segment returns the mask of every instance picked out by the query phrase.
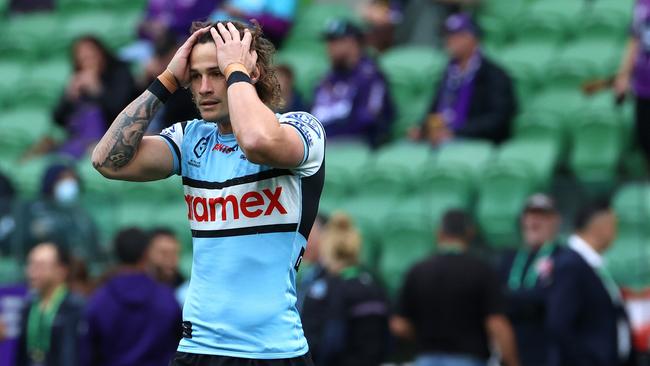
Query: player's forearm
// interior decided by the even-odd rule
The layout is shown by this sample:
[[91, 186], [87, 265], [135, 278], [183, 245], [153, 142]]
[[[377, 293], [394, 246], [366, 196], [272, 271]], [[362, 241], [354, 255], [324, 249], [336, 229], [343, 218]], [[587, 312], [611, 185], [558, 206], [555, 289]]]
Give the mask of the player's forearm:
[[233, 84], [228, 89], [228, 104], [231, 124], [235, 135], [240, 146], [245, 152], [249, 158], [254, 155], [264, 154], [266, 150], [271, 149], [274, 144], [281, 136], [281, 130], [279, 122], [272, 110], [261, 101], [258, 96], [253, 85], [243, 82]]
[[94, 167], [102, 173], [112, 171], [116, 171], [125, 166], [132, 160], [136, 153], [139, 145], [148, 126], [151, 120], [162, 104], [157, 97], [147, 90], [127, 106], [117, 117], [95, 148], [92, 155], [92, 162]]

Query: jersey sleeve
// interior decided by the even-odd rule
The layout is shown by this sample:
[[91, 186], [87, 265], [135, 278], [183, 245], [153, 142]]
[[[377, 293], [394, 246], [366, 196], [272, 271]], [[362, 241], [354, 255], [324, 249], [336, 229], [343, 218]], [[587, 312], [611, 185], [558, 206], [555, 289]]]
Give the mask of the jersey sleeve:
[[159, 135], [167, 144], [172, 154], [174, 162], [173, 163], [173, 169], [172, 173], [177, 175], [181, 175], [181, 162], [182, 156], [181, 154], [186, 122], [179, 122], [161, 131]]
[[323, 164], [325, 152], [325, 142], [326, 138], [324, 128], [318, 119], [309, 113], [303, 112], [289, 112], [281, 115], [279, 118], [280, 123], [289, 125], [295, 128], [299, 134], [303, 142], [304, 148], [304, 153], [302, 162], [292, 170], [302, 177], [307, 177], [316, 174]]

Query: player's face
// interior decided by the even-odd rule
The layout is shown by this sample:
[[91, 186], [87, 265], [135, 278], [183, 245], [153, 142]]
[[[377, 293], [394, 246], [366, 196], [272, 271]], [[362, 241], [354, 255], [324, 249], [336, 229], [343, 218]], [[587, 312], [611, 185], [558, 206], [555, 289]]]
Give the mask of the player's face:
[[190, 88], [196, 105], [203, 119], [207, 121], [216, 122], [222, 119], [228, 115], [227, 90], [226, 81], [224, 76], [218, 66], [216, 47], [214, 43], [209, 42], [195, 45], [190, 55]]
[[554, 239], [557, 233], [559, 222], [558, 215], [554, 213], [530, 211], [524, 214], [522, 218], [522, 233], [525, 243], [530, 246], [536, 247]]

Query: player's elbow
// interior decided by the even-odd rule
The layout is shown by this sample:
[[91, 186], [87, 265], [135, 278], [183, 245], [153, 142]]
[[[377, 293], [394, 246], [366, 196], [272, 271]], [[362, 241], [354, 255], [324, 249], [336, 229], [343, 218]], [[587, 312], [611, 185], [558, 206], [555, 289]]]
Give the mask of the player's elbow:
[[94, 168], [96, 170], [103, 176], [109, 179], [117, 179], [117, 176], [114, 171], [104, 165], [106, 159], [102, 159], [101, 155], [98, 151], [98, 149], [96, 146], [91, 156], [91, 161]]
[[249, 134], [248, 136], [244, 136], [240, 139], [239, 144], [240, 147], [244, 153], [248, 161], [257, 164], [264, 164], [265, 160], [265, 156], [267, 156], [273, 144], [271, 139], [261, 134]]

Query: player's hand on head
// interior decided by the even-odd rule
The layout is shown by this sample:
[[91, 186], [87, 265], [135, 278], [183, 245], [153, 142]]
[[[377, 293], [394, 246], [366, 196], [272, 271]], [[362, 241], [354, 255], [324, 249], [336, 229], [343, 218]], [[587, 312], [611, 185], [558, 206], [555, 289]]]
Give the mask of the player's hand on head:
[[224, 72], [227, 66], [234, 63], [239, 63], [244, 65], [249, 74], [253, 74], [257, 60], [257, 54], [255, 50], [250, 51], [253, 38], [251, 32], [247, 29], [245, 29], [243, 37], [233, 24], [229, 22], [225, 25], [222, 23], [218, 23], [216, 29], [211, 27], [210, 31], [217, 47], [217, 57], [220, 70]]
[[167, 67], [179, 82], [181, 87], [186, 87], [190, 84], [189, 69], [189, 59], [192, 49], [200, 36], [209, 31], [209, 27], [205, 27], [194, 32], [177, 51]]

